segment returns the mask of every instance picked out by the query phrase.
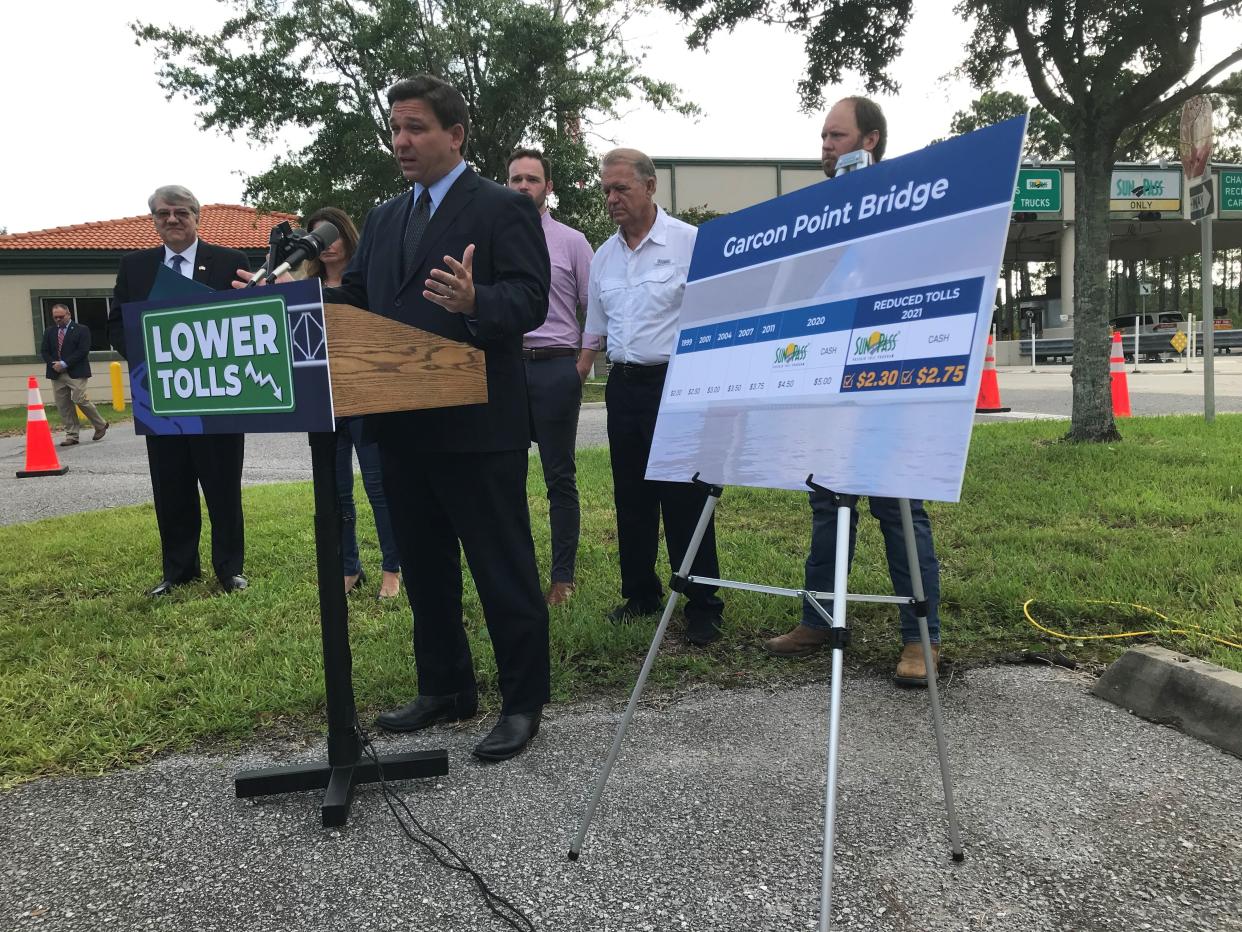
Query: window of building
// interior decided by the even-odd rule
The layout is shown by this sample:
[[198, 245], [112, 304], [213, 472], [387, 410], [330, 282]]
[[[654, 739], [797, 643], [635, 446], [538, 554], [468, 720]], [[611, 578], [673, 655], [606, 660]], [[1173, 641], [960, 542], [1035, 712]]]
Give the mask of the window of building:
[[75, 321], [88, 328], [91, 334], [91, 351], [108, 351], [112, 349], [109, 343], [107, 330], [108, 298], [100, 296], [52, 296], [40, 298], [45, 328], [53, 325], [51, 313], [52, 307], [57, 304], [64, 304], [68, 306]]

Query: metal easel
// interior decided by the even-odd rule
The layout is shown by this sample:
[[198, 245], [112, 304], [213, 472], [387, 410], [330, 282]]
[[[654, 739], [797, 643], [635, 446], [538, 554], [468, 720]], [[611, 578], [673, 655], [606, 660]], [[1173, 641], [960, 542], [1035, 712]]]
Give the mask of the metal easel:
[[[915, 540], [909, 499], [898, 499], [914, 597], [853, 594], [847, 592], [850, 515], [860, 496], [837, 494], [813, 482], [813, 475], [806, 478], [809, 488], [834, 496], [838, 511], [833, 592], [826, 593], [688, 575], [723, 489], [702, 481], [696, 472], [690, 482], [707, 490], [708, 497], [682, 562], [670, 581], [670, 593], [640, 673], [568, 855], [571, 861], [577, 860], [611, 772], [678, 601], [691, 583], [797, 598], [804, 601], [831, 625], [828, 643], [832, 650], [823, 853], [819, 930], [825, 932], [830, 929], [843, 654], [851, 639], [845, 623], [849, 601], [913, 605], [917, 614], [944, 793], [952, 860], [964, 860], [953, 796], [953, 787], [927, 620], [928, 609]], [[833, 601], [831, 615], [820, 604], [820, 599]]]

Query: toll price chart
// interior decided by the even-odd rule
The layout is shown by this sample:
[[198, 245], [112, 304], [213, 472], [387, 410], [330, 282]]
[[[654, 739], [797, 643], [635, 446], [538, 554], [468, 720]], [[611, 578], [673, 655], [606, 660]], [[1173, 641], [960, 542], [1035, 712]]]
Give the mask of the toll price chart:
[[750, 316], [686, 328], [679, 333], [674, 366], [664, 392], [666, 406], [694, 406], [722, 401], [811, 400], [851, 393], [933, 389], [966, 385], [984, 279], [976, 277]]

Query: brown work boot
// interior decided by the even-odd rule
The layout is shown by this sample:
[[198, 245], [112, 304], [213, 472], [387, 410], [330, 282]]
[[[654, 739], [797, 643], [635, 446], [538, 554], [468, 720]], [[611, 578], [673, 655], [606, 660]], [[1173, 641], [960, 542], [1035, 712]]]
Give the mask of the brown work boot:
[[[899, 685], [911, 687], [927, 687], [927, 672], [925, 664], [922, 643], [917, 641], [904, 644], [893, 678], [894, 682]], [[938, 672], [940, 651], [939, 645], [933, 644], [931, 648], [933, 661]]]
[[813, 628], [803, 624], [799, 624], [785, 634], [764, 641], [763, 648], [769, 654], [780, 657], [795, 657], [808, 655], [821, 649], [829, 638], [829, 629]]
[[550, 587], [545, 596], [545, 601], [548, 606], [560, 605], [568, 602], [575, 590], [575, 583], [561, 581], [559, 582], [552, 582]]

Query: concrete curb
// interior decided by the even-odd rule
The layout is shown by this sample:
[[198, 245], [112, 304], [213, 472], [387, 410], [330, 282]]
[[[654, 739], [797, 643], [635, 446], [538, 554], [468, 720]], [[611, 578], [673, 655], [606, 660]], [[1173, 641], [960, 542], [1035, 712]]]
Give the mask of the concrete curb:
[[1150, 721], [1175, 726], [1186, 733], [1238, 757], [1242, 757], [1242, 673], [1156, 646], [1144, 646], [1129, 650], [1108, 668], [1092, 689], [1093, 694]]

